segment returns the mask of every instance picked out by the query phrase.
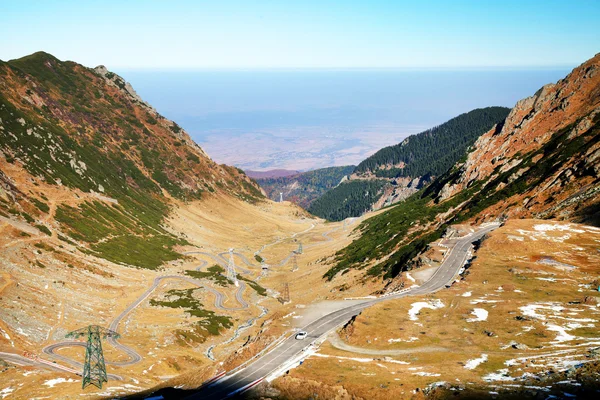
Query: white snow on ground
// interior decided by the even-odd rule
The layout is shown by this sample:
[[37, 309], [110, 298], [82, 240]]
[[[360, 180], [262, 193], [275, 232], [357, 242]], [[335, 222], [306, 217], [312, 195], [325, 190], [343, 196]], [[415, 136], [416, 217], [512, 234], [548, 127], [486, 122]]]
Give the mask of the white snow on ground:
[[467, 319], [467, 322], [473, 322], [486, 321], [488, 316], [488, 311], [484, 309], [480, 308], [475, 308], [472, 312], [475, 316], [475, 318], [473, 318]]
[[526, 306], [518, 307], [524, 315], [527, 316], [543, 320], [547, 317], [538, 313], [537, 310], [541, 309], [554, 311], [555, 312], [560, 312], [565, 308], [555, 303], [533, 303]]
[[512, 381], [516, 379], [510, 376], [509, 377], [509, 373], [508, 369], [502, 369], [495, 372], [486, 375], [482, 377], [483, 380], [488, 382], [493, 381]]
[[[315, 353], [311, 355], [314, 356], [324, 358], [336, 358], [341, 362], [344, 360], [361, 362], [362, 363], [377, 361], [374, 358], [367, 358], [347, 357], [330, 355], [319, 353]], [[402, 361], [394, 360], [388, 357], [381, 359], [376, 359], [378, 361], [394, 363], [406, 365], [409, 365], [410, 363]]]
[[442, 375], [440, 374], [432, 373], [428, 372], [421, 371], [413, 373], [413, 375], [423, 376], [432, 377], [438, 377]]
[[471, 370], [475, 368], [481, 364], [481, 363], [486, 362], [488, 358], [487, 354], [482, 354], [481, 357], [474, 359], [468, 360], [463, 368]]
[[576, 337], [567, 333], [565, 328], [557, 325], [551, 324], [546, 325], [546, 330], [554, 331], [559, 333], [556, 337], [554, 342], [561, 342], [570, 341], [576, 339]]
[[550, 231], [567, 231], [577, 233], [585, 233], [585, 230], [576, 229], [570, 224], [538, 224], [534, 226], [534, 230], [543, 232]]
[[415, 277], [414, 279], [408, 271], [406, 274], [407, 279], [408, 279], [413, 282], [416, 282]]
[[392, 343], [403, 342], [413, 342], [419, 340], [418, 337], [411, 337], [408, 339], [396, 338], [388, 339], [388, 343]]
[[412, 308], [408, 311], [409, 319], [413, 321], [417, 321], [421, 309], [425, 308], [430, 309], [434, 309], [432, 310], [443, 308], [444, 304], [438, 299], [427, 302], [418, 302], [412, 303]]
[[1, 390], [0, 391], [0, 395], [2, 399], [3, 399], [8, 396], [16, 389], [9, 387], [8, 387]]
[[14, 344], [13, 340], [11, 338], [8, 334], [9, 333], [5, 332], [1, 327], [0, 329], [0, 333], [2, 333], [5, 338], [6, 339], [10, 341], [12, 347], [15, 347]]
[[469, 291], [464, 293], [463, 292], [462, 297], [470, 297], [472, 294], [473, 293]]
[[522, 236], [511, 235], [507, 235], [508, 240], [511, 241], [518, 241], [522, 242], [524, 241], [524, 237]]
[[62, 383], [69, 383], [74, 382], [76, 381], [72, 379], [58, 378], [54, 378], [56, 379], [52, 379], [45, 382], [42, 384], [52, 388], [53, 387], [57, 384]]
[[503, 300], [491, 300], [483, 298], [478, 299], [472, 300], [471, 299], [470, 304], [476, 305], [474, 304], [485, 303], [497, 303], [505, 301]]

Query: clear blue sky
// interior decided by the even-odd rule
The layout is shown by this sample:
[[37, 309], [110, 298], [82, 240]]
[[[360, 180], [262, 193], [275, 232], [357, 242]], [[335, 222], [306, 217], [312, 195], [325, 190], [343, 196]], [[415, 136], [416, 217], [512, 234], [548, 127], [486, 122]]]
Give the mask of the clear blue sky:
[[349, 68], [430, 67], [471, 67], [574, 66], [600, 52], [600, 0], [489, 1], [460, 1], [456, 0], [420, 1], [347, 0], [337, 1], [318, 0], [242, 1], [217, 0], [207, 1], [138, 1], [126, 0], [84, 1], [0, 0], [0, 59], [9, 60], [40, 50], [90, 66], [104, 64], [111, 68], [290, 68], [319, 67]]

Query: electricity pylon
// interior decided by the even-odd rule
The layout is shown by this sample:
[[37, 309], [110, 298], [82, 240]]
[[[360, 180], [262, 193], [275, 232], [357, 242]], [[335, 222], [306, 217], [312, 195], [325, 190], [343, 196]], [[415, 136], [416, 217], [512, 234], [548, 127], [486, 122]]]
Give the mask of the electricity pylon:
[[101, 389], [103, 382], [108, 382], [102, 347], [101, 343], [101, 339], [109, 337], [116, 338], [121, 337], [118, 333], [112, 330], [101, 327], [97, 325], [91, 325], [84, 328], [70, 332], [65, 336], [68, 338], [80, 338], [85, 336], [87, 339], [84, 368], [82, 376], [82, 389], [85, 389], [88, 385], [93, 385]]
[[303, 252], [303, 247], [301, 242], [300, 242], [297, 250], [296, 251], [297, 254], [302, 254]]
[[289, 283], [285, 282], [284, 285], [283, 292], [281, 298], [282, 302], [285, 303], [290, 302]]
[[233, 255], [233, 249], [232, 247], [229, 251], [230, 256], [227, 271], [227, 278], [234, 283], [236, 287], [239, 286], [237, 276], [235, 272], [235, 267]]
[[291, 272], [296, 272], [294, 271], [298, 270], [297, 259], [297, 253], [294, 252], [292, 258], [293, 265], [292, 268]]

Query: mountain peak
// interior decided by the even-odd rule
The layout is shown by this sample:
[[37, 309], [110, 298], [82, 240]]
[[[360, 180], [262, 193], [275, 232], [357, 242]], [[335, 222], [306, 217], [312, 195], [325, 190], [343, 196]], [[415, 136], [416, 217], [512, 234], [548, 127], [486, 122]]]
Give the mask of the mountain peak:
[[56, 62], [60, 63], [62, 61], [57, 58], [51, 54], [43, 51], [38, 51], [28, 55], [15, 59], [7, 61], [11, 64], [19, 64], [34, 63], [41, 64], [48, 61], [55, 63]]

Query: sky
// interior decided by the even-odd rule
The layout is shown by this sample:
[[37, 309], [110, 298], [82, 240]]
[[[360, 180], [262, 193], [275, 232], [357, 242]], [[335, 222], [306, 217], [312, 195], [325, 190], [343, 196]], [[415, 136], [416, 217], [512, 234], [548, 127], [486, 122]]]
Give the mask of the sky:
[[65, 60], [73, 60], [88, 66], [105, 65], [110, 69], [226, 69], [295, 68], [416, 68], [549, 67], [577, 65], [600, 51], [600, 0], [489, 1], [434, 0], [426, 1], [343, 0], [261, 1], [152, 1], [122, 0], [86, 1], [0, 0], [0, 59], [8, 60], [42, 50]]

